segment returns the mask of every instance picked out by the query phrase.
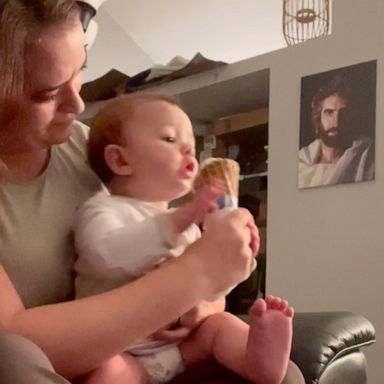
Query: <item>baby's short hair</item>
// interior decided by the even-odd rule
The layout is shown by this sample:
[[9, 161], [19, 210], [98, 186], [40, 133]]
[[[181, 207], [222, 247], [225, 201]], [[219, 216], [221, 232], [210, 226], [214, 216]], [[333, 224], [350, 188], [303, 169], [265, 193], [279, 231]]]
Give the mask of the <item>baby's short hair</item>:
[[94, 171], [104, 183], [108, 183], [114, 175], [112, 171], [105, 160], [104, 153], [106, 147], [110, 144], [124, 145], [123, 127], [127, 127], [133, 119], [137, 106], [144, 103], [154, 101], [163, 101], [179, 106], [175, 98], [169, 95], [152, 93], [138, 92], [139, 93], [126, 94], [120, 95], [108, 101], [99, 111], [92, 120], [90, 127], [90, 131], [87, 150], [88, 158], [90, 165]]

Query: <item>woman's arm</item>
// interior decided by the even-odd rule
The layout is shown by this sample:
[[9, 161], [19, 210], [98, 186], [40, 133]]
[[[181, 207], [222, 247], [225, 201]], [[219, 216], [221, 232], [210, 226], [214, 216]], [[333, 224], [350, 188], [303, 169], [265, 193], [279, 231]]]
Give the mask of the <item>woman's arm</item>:
[[248, 226], [252, 219], [246, 210], [236, 210], [216, 222], [214, 227], [188, 248], [183, 255], [164, 266], [126, 286], [95, 296], [79, 300], [27, 309], [25, 309], [4, 270], [0, 267], [0, 323], [1, 329], [20, 334], [29, 338], [41, 347], [48, 356], [58, 372], [69, 378], [85, 373], [96, 367], [104, 360], [123, 351], [134, 342], [145, 337], [186, 312], [202, 300], [208, 299], [245, 279], [249, 273], [253, 252], [249, 246], [253, 235]]

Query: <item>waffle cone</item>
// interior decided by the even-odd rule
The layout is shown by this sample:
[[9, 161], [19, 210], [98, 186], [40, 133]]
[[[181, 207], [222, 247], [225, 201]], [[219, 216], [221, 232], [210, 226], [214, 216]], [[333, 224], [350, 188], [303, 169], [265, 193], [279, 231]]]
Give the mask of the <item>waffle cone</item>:
[[[240, 168], [238, 163], [234, 160], [226, 158], [207, 158], [200, 166], [200, 171], [196, 181], [196, 187], [200, 186], [203, 184], [208, 182], [211, 177], [217, 178], [223, 181], [226, 189], [225, 195], [230, 197], [235, 202], [237, 207], [238, 193], [238, 189], [240, 172]], [[226, 205], [224, 202], [224, 206]]]

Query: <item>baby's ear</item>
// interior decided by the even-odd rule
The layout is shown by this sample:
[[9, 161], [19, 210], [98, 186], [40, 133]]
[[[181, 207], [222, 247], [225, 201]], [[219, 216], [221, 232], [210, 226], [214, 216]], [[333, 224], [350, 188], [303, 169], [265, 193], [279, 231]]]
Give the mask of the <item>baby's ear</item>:
[[124, 153], [126, 149], [119, 145], [115, 144], [110, 144], [105, 147], [104, 152], [104, 157], [107, 164], [113, 173], [117, 175], [123, 176], [127, 176], [131, 174], [132, 170], [130, 165]]

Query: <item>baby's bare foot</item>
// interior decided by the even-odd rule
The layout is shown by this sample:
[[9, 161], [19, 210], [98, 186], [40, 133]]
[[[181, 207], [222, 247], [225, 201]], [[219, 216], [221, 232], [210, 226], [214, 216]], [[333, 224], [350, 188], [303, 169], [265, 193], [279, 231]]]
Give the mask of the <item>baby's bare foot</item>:
[[264, 299], [257, 299], [250, 309], [250, 328], [245, 361], [247, 376], [253, 381], [259, 384], [280, 384], [286, 373], [291, 348], [292, 334], [292, 320], [294, 313], [293, 309], [288, 306], [288, 302], [278, 297], [268, 296]]

